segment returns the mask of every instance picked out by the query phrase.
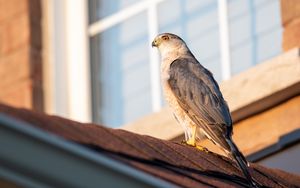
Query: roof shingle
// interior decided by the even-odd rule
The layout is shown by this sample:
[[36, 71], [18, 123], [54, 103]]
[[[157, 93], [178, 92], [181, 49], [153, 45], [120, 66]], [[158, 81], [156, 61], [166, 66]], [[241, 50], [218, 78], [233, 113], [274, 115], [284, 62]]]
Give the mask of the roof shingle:
[[[79, 144], [122, 162], [123, 162], [135, 168], [143, 171], [182, 187], [236, 187], [247, 186], [247, 182], [243, 177], [237, 166], [228, 158], [209, 152], [203, 152], [191, 147], [168, 141], [158, 139], [148, 136], [135, 134], [127, 131], [108, 128], [93, 124], [86, 124], [80, 123], [55, 116], [51, 116], [24, 109], [18, 109], [4, 105], [0, 105], [0, 113], [2, 113], [26, 122], [33, 126], [64, 138], [65, 139]], [[262, 185], [268, 187], [300, 187], [300, 177], [283, 171], [268, 168], [255, 164], [251, 164], [251, 173], [256, 181]]]

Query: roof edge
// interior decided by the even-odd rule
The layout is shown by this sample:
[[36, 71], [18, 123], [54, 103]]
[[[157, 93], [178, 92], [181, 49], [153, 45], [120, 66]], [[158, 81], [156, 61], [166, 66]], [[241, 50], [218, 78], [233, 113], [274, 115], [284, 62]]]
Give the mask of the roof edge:
[[[47, 133], [21, 121], [11, 118], [6, 115], [0, 114], [0, 146], [0, 163], [5, 165], [0, 166], [0, 176], [13, 181], [23, 186], [36, 187], [46, 186], [57, 187], [97, 187], [106, 186], [113, 187], [122, 185], [122, 187], [165, 187], [176, 186], [170, 183], [152, 176], [136, 169], [102, 155], [77, 144], [72, 143], [50, 133]], [[17, 151], [11, 148], [19, 148]], [[89, 174], [87, 177], [85, 174]]]

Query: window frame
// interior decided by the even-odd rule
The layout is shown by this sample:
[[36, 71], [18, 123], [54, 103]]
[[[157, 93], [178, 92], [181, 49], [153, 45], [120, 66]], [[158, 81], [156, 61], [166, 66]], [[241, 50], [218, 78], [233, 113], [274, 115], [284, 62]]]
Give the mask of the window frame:
[[45, 76], [45, 99], [46, 108], [45, 109], [47, 113], [58, 115], [79, 121], [88, 122], [92, 121], [91, 112], [91, 99], [89, 53], [89, 49], [87, 27], [88, 22], [87, 11], [87, 1], [81, 0], [67, 0], [63, 1], [57, 0], [47, 0], [44, 3], [46, 21], [45, 28], [48, 32], [45, 37], [44, 41], [47, 41], [46, 47], [48, 55], [44, 68]]

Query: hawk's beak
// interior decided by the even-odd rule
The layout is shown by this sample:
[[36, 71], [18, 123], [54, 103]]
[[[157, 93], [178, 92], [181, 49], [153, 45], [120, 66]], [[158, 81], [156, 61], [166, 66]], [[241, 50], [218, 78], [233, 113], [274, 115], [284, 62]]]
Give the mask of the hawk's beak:
[[156, 40], [153, 40], [152, 45], [152, 47], [157, 47], [157, 43]]

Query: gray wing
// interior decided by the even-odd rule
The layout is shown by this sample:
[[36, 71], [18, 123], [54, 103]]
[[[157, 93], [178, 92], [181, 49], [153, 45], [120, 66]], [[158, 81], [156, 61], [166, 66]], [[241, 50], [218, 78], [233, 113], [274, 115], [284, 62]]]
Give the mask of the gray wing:
[[172, 91], [175, 95], [179, 104], [193, 121], [198, 126], [203, 129], [205, 133], [209, 136], [211, 140], [225, 149], [230, 149], [225, 139], [225, 135], [231, 135], [232, 131], [232, 121], [228, 107], [220, 91], [217, 83], [210, 72], [206, 69], [194, 58], [179, 58], [172, 62], [170, 66], [170, 77], [168, 82]]

